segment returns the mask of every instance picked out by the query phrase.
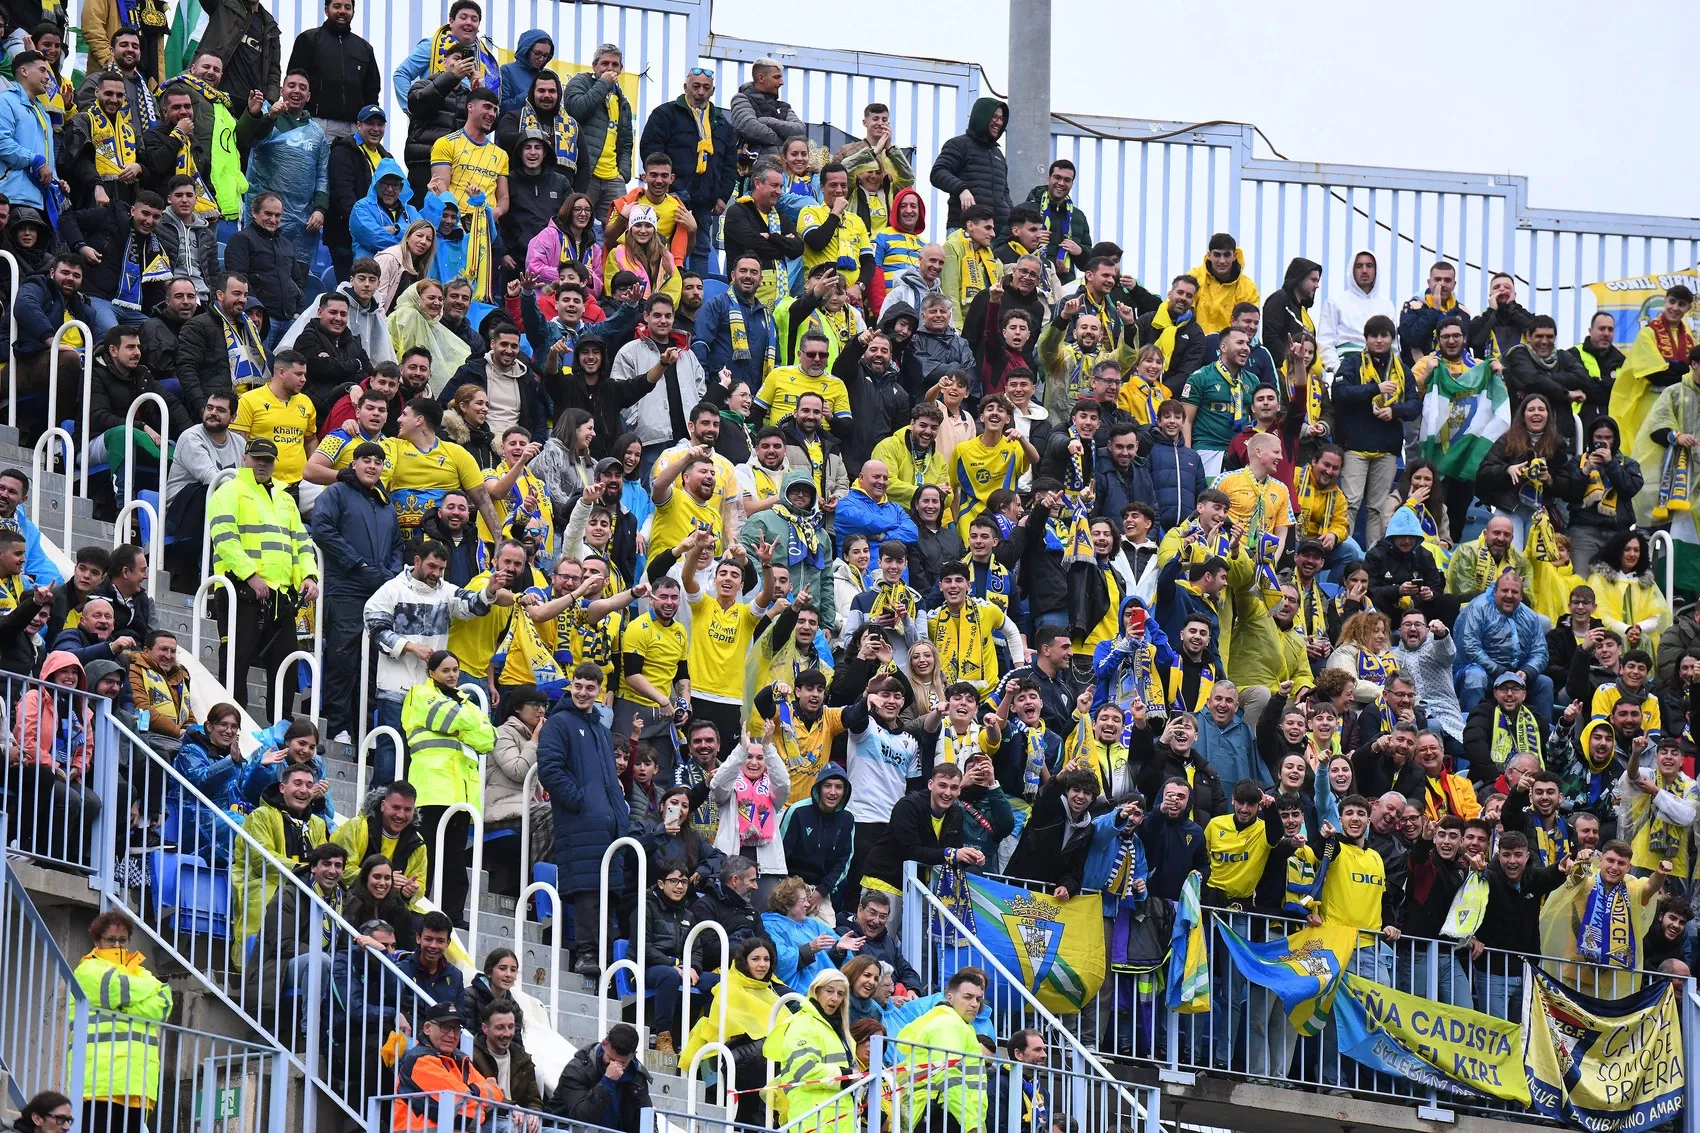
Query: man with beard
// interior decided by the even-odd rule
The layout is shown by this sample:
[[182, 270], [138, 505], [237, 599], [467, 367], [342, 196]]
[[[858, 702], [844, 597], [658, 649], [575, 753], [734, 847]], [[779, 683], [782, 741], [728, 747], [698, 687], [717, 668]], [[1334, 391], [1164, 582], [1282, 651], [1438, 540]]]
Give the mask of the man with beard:
[[198, 413], [207, 395], [216, 390], [241, 393], [265, 383], [269, 377], [269, 356], [246, 315], [249, 293], [246, 275], [230, 270], [210, 280], [214, 290], [212, 301], [184, 324], [177, 341], [177, 376], [182, 388], [181, 397], [192, 416]]
[[331, 139], [350, 137], [362, 107], [379, 103], [382, 93], [382, 77], [371, 43], [350, 29], [355, 10], [355, 0], [325, 0], [323, 25], [302, 31], [294, 42], [286, 70], [305, 72], [313, 91], [307, 110]]
[[1447, 593], [1458, 597], [1461, 603], [1467, 602], [1491, 588], [1504, 572], [1511, 571], [1524, 581], [1530, 574], [1525, 558], [1513, 545], [1514, 531], [1510, 518], [1497, 514], [1490, 518], [1479, 537], [1455, 547], [1449, 560], [1446, 583]]
[[[355, 255], [375, 255], [377, 251], [398, 241], [408, 222], [418, 217], [417, 212], [399, 198], [406, 191], [405, 170], [382, 145], [387, 132], [387, 116], [380, 106], [371, 103], [357, 110], [350, 134], [332, 138], [328, 167], [330, 209], [323, 232], [339, 277], [346, 278]], [[402, 179], [400, 194], [379, 198], [385, 212], [384, 223], [398, 225], [393, 235], [387, 233], [383, 242], [368, 240], [363, 250], [356, 254], [351, 228], [354, 210], [369, 198], [373, 179], [379, 177], [379, 166], [387, 160], [391, 162], [390, 170], [399, 172]]]
[[160, 381], [177, 379], [177, 354], [178, 338], [187, 322], [195, 316], [199, 303], [195, 287], [189, 279], [175, 278], [166, 285], [165, 299], [153, 308], [153, 315], [141, 327], [143, 363]]
[[144, 190], [137, 194], [133, 207], [115, 199], [111, 204], [68, 212], [61, 219], [61, 234], [67, 246], [87, 263], [82, 289], [93, 315], [92, 329], [97, 337], [119, 324], [138, 326], [147, 320], [148, 312], [165, 299], [165, 284], [172, 276], [171, 262], [179, 248], [158, 227], [165, 203], [158, 195]]
[[349, 298], [338, 290], [319, 296], [317, 317], [308, 323], [296, 339], [293, 348], [307, 358], [307, 379], [305, 392], [321, 419], [343, 389], [362, 380], [373, 366], [359, 340], [349, 329]]
[[[1330, 374], [1336, 372], [1344, 355], [1363, 349], [1363, 325], [1371, 316], [1382, 315], [1394, 320], [1395, 311], [1378, 274], [1378, 260], [1372, 250], [1364, 249], [1356, 252], [1352, 260], [1347, 287], [1323, 302], [1316, 332], [1324, 370]], [[1403, 361], [1408, 370], [1410, 361]]]
[[1461, 744], [1463, 735], [1463, 717], [1453, 680], [1455, 647], [1447, 624], [1438, 620], [1428, 621], [1419, 608], [1404, 612], [1398, 623], [1398, 635], [1392, 651], [1400, 673], [1414, 683], [1417, 702], [1430, 725], [1449, 737], [1453, 746]]
[[1590, 429], [1597, 418], [1608, 413], [1611, 394], [1618, 368], [1624, 364], [1624, 354], [1615, 345], [1615, 318], [1607, 311], [1598, 311], [1591, 317], [1584, 341], [1565, 351], [1579, 362], [1586, 374], [1583, 387], [1586, 396], [1579, 409], [1585, 428]]
[[[103, 60], [96, 34], [88, 27], [96, 6], [92, 4], [84, 8], [82, 25], [90, 56], [88, 76], [76, 94], [77, 106], [93, 105], [97, 86], [103, 73], [116, 73], [124, 80], [125, 88], [123, 108], [139, 135], [157, 125], [161, 116], [157, 97], [150, 82], [156, 83], [165, 76], [158, 74], [159, 61], [155, 58], [145, 74], [143, 66], [143, 33], [134, 27], [121, 25], [113, 32], [108, 43], [110, 57]], [[102, 63], [108, 68], [105, 72], [99, 70]], [[115, 15], [118, 5], [113, 4]]]
[[399, 367], [394, 363], [378, 364], [371, 375], [358, 384], [349, 388], [332, 406], [322, 419], [319, 441], [337, 429], [359, 430], [356, 423], [358, 405], [367, 392], [377, 392], [386, 399], [386, 412], [382, 430], [384, 436], [398, 435], [400, 409], [413, 397], [424, 396], [429, 379], [429, 353], [420, 347], [410, 348]]
[[1516, 279], [1508, 273], [1498, 271], [1489, 278], [1487, 309], [1470, 319], [1467, 340], [1469, 348], [1480, 359], [1502, 359], [1530, 330], [1534, 316], [1516, 300]]
[[1006, 230], [1011, 206], [1007, 162], [999, 143], [1008, 123], [1009, 111], [1008, 104], [996, 98], [982, 97], [973, 103], [965, 132], [945, 142], [933, 162], [929, 176], [931, 185], [947, 195], [949, 204], [945, 227], [947, 231], [963, 228], [963, 212], [977, 204], [992, 208], [996, 230]]
[[1314, 261], [1296, 256], [1288, 265], [1281, 289], [1270, 296], [1263, 306], [1262, 330], [1264, 343], [1278, 368], [1284, 362], [1291, 339], [1301, 330], [1315, 334], [1315, 327], [1310, 312], [1321, 283], [1322, 266]]
[[72, 116], [65, 125], [60, 142], [60, 160], [68, 175], [78, 207], [104, 206], [115, 199], [127, 204], [133, 203], [139, 182], [146, 172], [138, 157], [137, 139], [142, 130], [126, 109], [128, 88], [123, 77], [115, 72], [102, 72], [91, 79], [93, 97], [86, 110]]
[[846, 468], [852, 478], [856, 477], [880, 441], [896, 432], [907, 418], [909, 399], [893, 359], [894, 348], [892, 337], [882, 330], [866, 330], [841, 351], [832, 372], [845, 384], [850, 400], [852, 413], [851, 434], [845, 449]]
[[[1467, 319], [1462, 315], [1442, 318], [1433, 331], [1435, 345], [1433, 351], [1418, 357], [1410, 368], [1410, 376], [1419, 389], [1428, 389], [1433, 384], [1432, 376], [1442, 369], [1455, 380], [1468, 371], [1475, 361], [1465, 346]], [[1444, 502], [1451, 540], [1455, 543], [1462, 542], [1469, 509], [1475, 497], [1475, 481], [1447, 477], [1444, 481]]]
[[1155, 312], [1141, 318], [1139, 340], [1142, 344], [1155, 345], [1164, 355], [1164, 381], [1172, 394], [1183, 388], [1187, 377], [1207, 362], [1206, 332], [1198, 324], [1193, 307], [1199, 285], [1195, 276], [1183, 274], [1174, 278], [1164, 304]]
[[529, 130], [539, 131], [545, 143], [544, 163], [563, 175], [570, 183], [577, 171], [579, 139], [577, 123], [561, 107], [562, 81], [555, 72], [546, 69], [537, 72], [521, 105], [502, 114], [495, 129], [496, 143], [508, 154], [512, 165], [519, 165], [521, 138]]
[[[251, 144], [246, 170], [250, 185], [250, 207], [265, 190], [275, 193], [284, 201], [284, 217], [280, 233], [294, 248], [296, 261], [310, 270], [330, 203], [328, 189], [329, 138], [307, 111], [311, 88], [307, 74], [293, 69], [284, 79], [281, 98], [270, 107], [267, 126]], [[280, 315], [294, 312], [273, 312], [274, 323]]]
[[705, 272], [710, 270], [716, 220], [733, 198], [737, 172], [737, 138], [726, 113], [712, 103], [716, 78], [704, 68], [694, 68], [685, 76], [682, 94], [675, 100], [653, 109], [645, 124], [638, 150], [646, 155], [665, 153], [671, 158], [675, 178], [673, 190], [691, 211], [696, 221], [695, 239], [686, 261], [679, 266]]
[[698, 312], [693, 334], [692, 349], [706, 373], [716, 374], [729, 369], [733, 381], [747, 382], [753, 390], [759, 388], [776, 349], [771, 312], [756, 297], [762, 282], [762, 257], [754, 251], [743, 251], [730, 264], [730, 287], [705, 302]]
[[[1066, 415], [1070, 406], [1086, 394], [1092, 373], [1100, 362], [1113, 359], [1129, 370], [1134, 364], [1131, 351], [1117, 349], [1116, 344], [1106, 338], [1104, 323], [1094, 312], [1082, 310], [1083, 300], [1078, 295], [1064, 302], [1041, 333], [1038, 344], [1038, 359], [1046, 374], [1044, 404], [1047, 411], [1059, 419]], [[1072, 342], [1065, 341], [1072, 326]]]
[[1524, 397], [1532, 393], [1541, 393], [1555, 410], [1568, 404], [1579, 407], [1588, 400], [1588, 373], [1573, 353], [1556, 348], [1557, 324], [1549, 315], [1532, 315], [1525, 339], [1512, 345], [1504, 355], [1504, 377], [1514, 413]]
[[1250, 351], [1250, 338], [1239, 328], [1230, 327], [1220, 335], [1221, 359], [1213, 366], [1201, 367], [1188, 377], [1179, 397], [1186, 415], [1185, 441], [1198, 454], [1207, 474], [1214, 476], [1221, 473], [1227, 450], [1234, 436], [1244, 428], [1255, 392], [1255, 381], [1243, 370]]
[[[1402, 363], [1416, 376], [1418, 360], [1434, 352], [1439, 343], [1438, 336], [1439, 325], [1444, 319], [1457, 317], [1461, 326], [1468, 325], [1469, 313], [1458, 304], [1455, 294], [1457, 279], [1456, 267], [1441, 259], [1430, 267], [1425, 293], [1406, 301], [1399, 315], [1399, 336]], [[1464, 335], [1461, 330], [1458, 345], [1462, 350]]]
[[499, 227], [504, 251], [503, 264], [510, 276], [519, 274], [530, 240], [547, 226], [571, 191], [569, 178], [550, 163], [548, 142], [545, 134], [539, 129], [529, 128], [522, 133], [517, 147], [518, 155], [509, 176], [509, 210], [501, 219]]

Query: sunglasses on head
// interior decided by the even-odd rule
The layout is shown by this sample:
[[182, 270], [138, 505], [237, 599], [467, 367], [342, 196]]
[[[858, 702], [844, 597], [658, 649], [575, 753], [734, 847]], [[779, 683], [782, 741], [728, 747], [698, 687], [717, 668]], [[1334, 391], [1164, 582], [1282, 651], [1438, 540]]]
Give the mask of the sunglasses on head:
[[696, 67], [688, 71], [688, 77], [702, 76], [714, 79], [714, 71], [708, 68]]

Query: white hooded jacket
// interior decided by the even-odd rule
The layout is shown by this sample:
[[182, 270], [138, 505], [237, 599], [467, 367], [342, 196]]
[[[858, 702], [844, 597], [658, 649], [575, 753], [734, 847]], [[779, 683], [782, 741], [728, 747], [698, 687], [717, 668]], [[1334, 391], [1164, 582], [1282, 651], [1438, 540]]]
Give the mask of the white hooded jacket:
[[1366, 248], [1355, 251], [1349, 262], [1342, 289], [1323, 302], [1316, 323], [1318, 344], [1326, 371], [1331, 374], [1338, 369], [1340, 351], [1362, 351], [1364, 344], [1363, 326], [1374, 315], [1385, 315], [1397, 324], [1394, 305], [1388, 296], [1378, 262], [1375, 282], [1367, 293], [1353, 280], [1350, 268], [1360, 254], [1375, 257], [1373, 251]]

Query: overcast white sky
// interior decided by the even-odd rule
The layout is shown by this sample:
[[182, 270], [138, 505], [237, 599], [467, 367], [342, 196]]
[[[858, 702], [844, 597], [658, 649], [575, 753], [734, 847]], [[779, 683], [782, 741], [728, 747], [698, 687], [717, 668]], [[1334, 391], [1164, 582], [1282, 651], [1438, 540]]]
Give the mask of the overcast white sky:
[[[1700, 168], [1691, 109], [1700, 101], [1700, 71], [1693, 66], [1693, 22], [1668, 2], [1561, 0], [1432, 0], [1425, 4], [1322, 0], [1302, 4], [1212, 0], [1160, 4], [1118, 0], [1053, 0], [1053, 110], [1188, 122], [1221, 119], [1256, 123], [1290, 159], [1526, 175], [1531, 203], [1540, 207], [1694, 216], [1696, 175]], [[996, 90], [1008, 90], [1006, 6], [996, 0], [908, 0], [893, 7], [860, 0], [715, 0], [713, 31], [756, 40], [977, 61]], [[1629, 158], [1637, 135], [1644, 148], [1637, 159]]]

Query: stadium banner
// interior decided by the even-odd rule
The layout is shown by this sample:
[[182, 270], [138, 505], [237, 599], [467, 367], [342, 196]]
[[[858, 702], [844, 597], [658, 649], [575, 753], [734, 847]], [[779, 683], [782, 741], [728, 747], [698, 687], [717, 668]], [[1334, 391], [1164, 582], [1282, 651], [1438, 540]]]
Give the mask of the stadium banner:
[[[948, 869], [936, 870], [935, 891], [992, 956], [1023, 983], [1046, 1008], [1060, 1015], [1078, 1013], [1098, 992], [1107, 970], [1102, 899], [1098, 893], [1078, 895], [1066, 901], [983, 877]], [[941, 972], [978, 962], [964, 944], [935, 917], [934, 929], [941, 951]], [[1003, 982], [996, 972], [990, 972], [994, 985]], [[992, 989], [988, 989], [988, 1002], [995, 1001]]]
[[1259, 943], [1248, 942], [1234, 932], [1223, 919], [1216, 922], [1232, 964], [1246, 980], [1277, 995], [1295, 1030], [1302, 1035], [1319, 1035], [1327, 1021], [1342, 974], [1357, 946], [1359, 931], [1352, 926], [1328, 922], [1302, 930], [1290, 936]]
[[1640, 992], [1614, 1000], [1603, 1000], [1566, 989], [1544, 971], [1531, 966], [1530, 994], [1524, 1052], [1532, 1110], [1540, 1116], [1594, 1133], [1652, 1129], [1675, 1119], [1682, 1113], [1685, 1091], [1684, 1053], [1677, 981], [1657, 979]]
[[[1678, 283], [1700, 294], [1700, 270], [1689, 268], [1680, 271], [1590, 283], [1585, 286], [1596, 302], [1596, 311], [1612, 315], [1614, 319], [1614, 341], [1626, 350], [1635, 340], [1641, 330], [1663, 311], [1665, 291]], [[1691, 315], [1689, 321], [1691, 329], [1700, 329], [1700, 317]]]
[[1461, 1099], [1496, 1099], [1529, 1105], [1530, 1091], [1523, 1065], [1524, 1041], [1522, 1025], [1462, 1007], [1456, 1007], [1385, 987], [1365, 978], [1348, 973], [1343, 983], [1346, 994], [1336, 997], [1333, 1012], [1340, 1051], [1371, 1070], [1405, 1079]]

